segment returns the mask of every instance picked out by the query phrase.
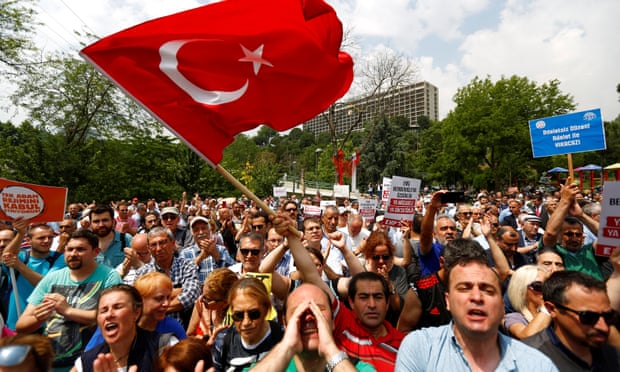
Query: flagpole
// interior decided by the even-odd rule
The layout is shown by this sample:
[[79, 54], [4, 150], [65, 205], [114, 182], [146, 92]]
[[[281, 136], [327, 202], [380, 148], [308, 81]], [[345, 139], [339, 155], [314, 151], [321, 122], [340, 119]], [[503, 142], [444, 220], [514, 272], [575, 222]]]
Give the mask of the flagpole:
[[[224, 168], [220, 165], [216, 163], [215, 169], [218, 173], [228, 180], [234, 186], [244, 194], [252, 200], [263, 210], [271, 215], [275, 216], [275, 212], [266, 204], [251, 191]], [[289, 225], [289, 231], [300, 237], [301, 233], [292, 226]]]
[[574, 174], [573, 165], [572, 154], [570, 153], [567, 154], [569, 173], [569, 177], [574, 180]]
[[15, 273], [13, 267], [9, 267], [9, 273], [13, 289], [13, 294], [15, 299], [15, 303], [17, 312], [17, 317], [21, 316], [21, 308], [20, 304], [18, 288], [17, 286]]

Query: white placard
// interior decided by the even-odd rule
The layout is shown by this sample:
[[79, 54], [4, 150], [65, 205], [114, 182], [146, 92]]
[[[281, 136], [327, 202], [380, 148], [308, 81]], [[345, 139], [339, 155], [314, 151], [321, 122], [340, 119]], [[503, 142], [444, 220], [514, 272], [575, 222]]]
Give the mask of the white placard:
[[394, 176], [392, 179], [392, 183], [389, 198], [386, 207], [384, 223], [387, 226], [400, 226], [400, 220], [413, 221], [413, 216], [415, 212], [415, 205], [418, 198], [421, 184], [421, 180], [417, 179]]

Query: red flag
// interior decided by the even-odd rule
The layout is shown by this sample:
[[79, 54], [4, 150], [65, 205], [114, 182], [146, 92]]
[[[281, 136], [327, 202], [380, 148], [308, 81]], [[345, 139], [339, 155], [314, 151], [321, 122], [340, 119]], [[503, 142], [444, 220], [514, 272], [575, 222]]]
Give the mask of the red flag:
[[315, 116], [348, 91], [353, 77], [353, 62], [349, 55], [339, 50], [342, 37], [342, 26], [333, 9], [322, 0], [228, 0], [146, 22], [104, 38], [82, 50], [80, 54], [98, 68], [176, 134], [214, 165], [221, 160], [223, 149], [233, 141], [236, 134], [264, 124], [278, 131], [289, 129]]

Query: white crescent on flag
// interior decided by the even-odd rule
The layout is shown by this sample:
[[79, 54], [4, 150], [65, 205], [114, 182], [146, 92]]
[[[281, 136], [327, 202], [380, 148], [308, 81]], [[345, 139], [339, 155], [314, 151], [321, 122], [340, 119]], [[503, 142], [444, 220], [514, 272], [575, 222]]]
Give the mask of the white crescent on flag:
[[199, 87], [186, 78], [178, 69], [178, 65], [177, 54], [181, 47], [187, 43], [195, 40], [175, 40], [164, 43], [159, 49], [161, 60], [159, 67], [162, 72], [167, 76], [178, 86], [195, 100], [196, 102], [207, 105], [220, 105], [230, 103], [236, 101], [244, 95], [249, 85], [249, 80], [246, 81], [241, 88], [231, 91], [211, 91]]

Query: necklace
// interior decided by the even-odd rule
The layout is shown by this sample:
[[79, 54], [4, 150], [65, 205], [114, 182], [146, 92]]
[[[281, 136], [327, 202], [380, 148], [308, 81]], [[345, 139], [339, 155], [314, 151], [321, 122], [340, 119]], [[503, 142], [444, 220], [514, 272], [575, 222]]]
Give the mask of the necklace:
[[114, 361], [117, 366], [118, 367], [122, 367], [120, 361], [124, 360], [126, 357], [128, 363], [128, 357], [135, 345], [137, 337], [137, 335], [135, 335], [131, 346], [126, 354], [118, 358], [114, 358], [116, 359]]

